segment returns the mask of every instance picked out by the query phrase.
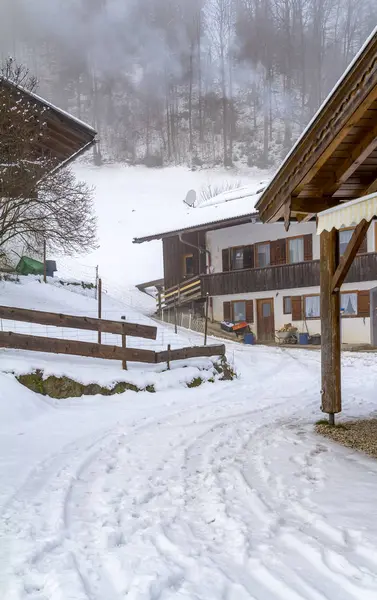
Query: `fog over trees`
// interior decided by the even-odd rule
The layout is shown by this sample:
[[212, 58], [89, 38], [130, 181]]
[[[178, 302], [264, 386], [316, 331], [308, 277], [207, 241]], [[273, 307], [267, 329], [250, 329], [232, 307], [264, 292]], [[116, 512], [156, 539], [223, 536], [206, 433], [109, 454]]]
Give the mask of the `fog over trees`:
[[246, 163], [263, 167], [275, 165], [282, 159], [366, 39], [377, 21], [377, 1], [372, 0], [35, 0], [0, 0], [0, 59], [10, 55], [27, 66], [40, 82], [39, 93], [98, 128], [101, 142], [99, 148], [103, 158], [158, 165], [162, 163], [215, 164]]

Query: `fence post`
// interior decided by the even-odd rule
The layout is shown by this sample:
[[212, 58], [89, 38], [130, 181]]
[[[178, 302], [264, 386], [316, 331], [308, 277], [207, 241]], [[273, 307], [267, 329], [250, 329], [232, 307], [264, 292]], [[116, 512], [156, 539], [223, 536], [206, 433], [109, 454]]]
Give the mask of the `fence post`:
[[[122, 334], [122, 348], [125, 349], [126, 349], [126, 335], [124, 334]], [[127, 364], [127, 362], [125, 358], [122, 362], [122, 366], [123, 370], [127, 370], [128, 369]]]
[[205, 323], [204, 342], [205, 347], [207, 344], [208, 324], [208, 319], [209, 301], [209, 295], [207, 291], [206, 299], [205, 316]]
[[46, 243], [46, 239], [44, 239], [43, 244], [43, 277], [44, 283], [47, 283], [47, 271], [46, 258], [47, 252]]
[[[102, 280], [100, 277], [98, 280], [98, 319], [102, 319]], [[98, 344], [101, 344], [101, 331], [99, 331], [98, 334]]]
[[95, 298], [97, 301], [98, 293], [98, 281], [99, 277], [98, 276], [99, 272], [99, 268], [97, 264], [96, 269], [95, 286]]
[[167, 363], [167, 369], [170, 370], [170, 358], [171, 346], [169, 343], [167, 349], [168, 354]]

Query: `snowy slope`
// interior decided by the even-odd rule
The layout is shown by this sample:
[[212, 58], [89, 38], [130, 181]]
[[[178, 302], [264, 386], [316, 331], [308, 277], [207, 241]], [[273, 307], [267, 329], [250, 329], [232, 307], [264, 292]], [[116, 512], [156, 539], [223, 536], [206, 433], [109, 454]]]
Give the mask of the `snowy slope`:
[[[23, 389], [7, 371], [12, 362], [31, 360], [30, 354], [0, 350], [0, 531], [0, 597], [9, 600], [373, 600], [377, 597], [377, 462], [314, 435], [313, 424], [319, 416], [320, 355], [315, 351], [241, 346], [230, 342], [226, 348], [240, 375], [236, 381], [202, 385], [194, 390], [171, 388], [152, 394], [145, 393], [50, 402]], [[345, 417], [376, 413], [377, 358], [375, 354], [343, 355], [343, 392]], [[84, 311], [92, 305], [90, 299], [34, 283], [16, 295], [23, 304], [43, 308], [45, 300], [64, 311]], [[107, 298], [105, 309], [108, 315], [130, 310]], [[5, 302], [14, 302], [15, 286], [5, 285], [0, 291]], [[74, 359], [66, 367], [84, 373], [84, 363]], [[179, 333], [180, 341], [192, 341], [196, 334]], [[101, 368], [97, 361], [91, 361], [92, 372]], [[173, 336], [171, 328], [162, 328], [165, 336]], [[57, 368], [61, 358], [56, 356], [51, 371]], [[39, 354], [35, 362], [49, 360]]]
[[241, 173], [224, 169], [195, 171], [182, 167], [173, 167], [161, 169], [148, 169], [144, 167], [128, 167], [121, 165], [109, 165], [98, 168], [77, 164], [75, 170], [78, 178], [86, 181], [95, 188], [95, 203], [99, 221], [99, 249], [88, 256], [80, 256], [76, 260], [62, 259], [65, 276], [82, 277], [94, 277], [94, 268], [98, 263], [100, 272], [112, 294], [121, 297], [130, 294], [129, 285], [157, 279], [163, 275], [161, 241], [138, 245], [132, 243], [133, 238], [140, 236], [146, 231], [161, 227], [169, 229], [175, 222], [184, 220], [188, 208], [183, 202], [189, 189], [194, 189], [199, 193], [204, 185], [235, 181], [250, 185], [258, 185], [261, 180], [266, 179], [266, 172], [255, 169]]
[[[166, 364], [148, 365], [137, 363], [129, 363], [130, 369], [127, 373], [122, 371], [119, 361], [52, 355], [32, 352], [0, 350], [0, 372], [20, 374], [29, 373], [39, 368], [46, 375], [67, 376], [84, 384], [96, 383], [110, 387], [120, 381], [126, 381], [142, 388], [152, 384], [158, 390], [179, 386], [183, 383], [188, 383], [199, 375], [204, 379], [212, 377], [212, 361], [208, 359], [190, 360], [188, 364], [178, 361], [172, 363], [172, 371], [166, 374]], [[94, 298], [88, 297], [86, 289], [79, 293], [74, 293], [63, 288], [41, 283], [38, 278], [28, 277], [21, 277], [19, 284], [0, 281], [0, 296], [2, 305], [19, 307], [58, 313], [97, 317], [97, 302]], [[171, 328], [167, 329], [161, 327], [133, 306], [127, 306], [105, 294], [103, 298], [102, 314], [103, 318], [119, 321], [123, 315], [128, 322], [157, 326], [157, 340], [128, 337], [128, 347], [148, 349], [157, 351], [166, 350], [168, 343], [174, 349], [188, 345], [203, 344], [203, 339], [198, 336], [175, 335]], [[97, 343], [97, 332], [70, 329], [4, 320], [0, 320], [1, 330], [46, 337], [70, 339]], [[102, 337], [102, 343], [121, 346], [120, 336], [104, 333]], [[135, 290], [133, 305], [139, 296], [142, 301], [144, 294]]]

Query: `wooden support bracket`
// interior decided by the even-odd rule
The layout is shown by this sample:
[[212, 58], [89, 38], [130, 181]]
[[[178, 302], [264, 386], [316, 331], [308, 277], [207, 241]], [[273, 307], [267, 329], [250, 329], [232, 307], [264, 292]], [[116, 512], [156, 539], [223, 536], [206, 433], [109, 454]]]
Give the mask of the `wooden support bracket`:
[[332, 278], [331, 287], [331, 293], [339, 292], [340, 288], [344, 281], [349, 271], [351, 265], [363, 241], [369, 227], [370, 222], [363, 219], [356, 227], [344, 253], [340, 260], [339, 264]]

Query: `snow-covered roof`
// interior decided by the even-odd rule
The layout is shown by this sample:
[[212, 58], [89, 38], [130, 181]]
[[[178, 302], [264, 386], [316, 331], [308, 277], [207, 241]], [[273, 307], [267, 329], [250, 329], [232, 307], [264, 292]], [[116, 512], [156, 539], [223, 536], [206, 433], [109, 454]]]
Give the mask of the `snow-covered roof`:
[[15, 83], [4, 77], [0, 76], [0, 88], [6, 89], [12, 99], [16, 104], [21, 97], [29, 105], [34, 106], [43, 114], [43, 118], [46, 123], [46, 132], [43, 138], [43, 146], [36, 142], [34, 143], [36, 159], [39, 155], [45, 153], [46, 149], [50, 152], [55, 167], [61, 166], [72, 160], [84, 151], [95, 142], [96, 131], [90, 126], [44, 99], [36, 94]]
[[266, 184], [262, 182], [255, 184], [242, 187], [232, 191], [224, 192], [204, 202], [197, 207], [188, 207], [183, 204], [183, 209], [178, 215], [174, 215], [173, 219], [165, 222], [159, 229], [154, 228], [143, 232], [143, 236], [138, 237], [134, 239], [134, 243], [140, 243], [157, 239], [191, 230], [219, 228], [219, 226], [229, 226], [240, 220], [247, 222], [248, 218], [258, 215], [254, 209], [256, 203], [260, 197]]
[[37, 102], [43, 104], [47, 108], [58, 114], [63, 117], [63, 118], [75, 123], [84, 129], [96, 135], [96, 130], [88, 124], [67, 112], [61, 109], [52, 103], [43, 98], [37, 94], [29, 90], [18, 84], [16, 84], [10, 80], [0, 75], [0, 84], [4, 83], [5, 84], [18, 90], [23, 94], [26, 95]]

